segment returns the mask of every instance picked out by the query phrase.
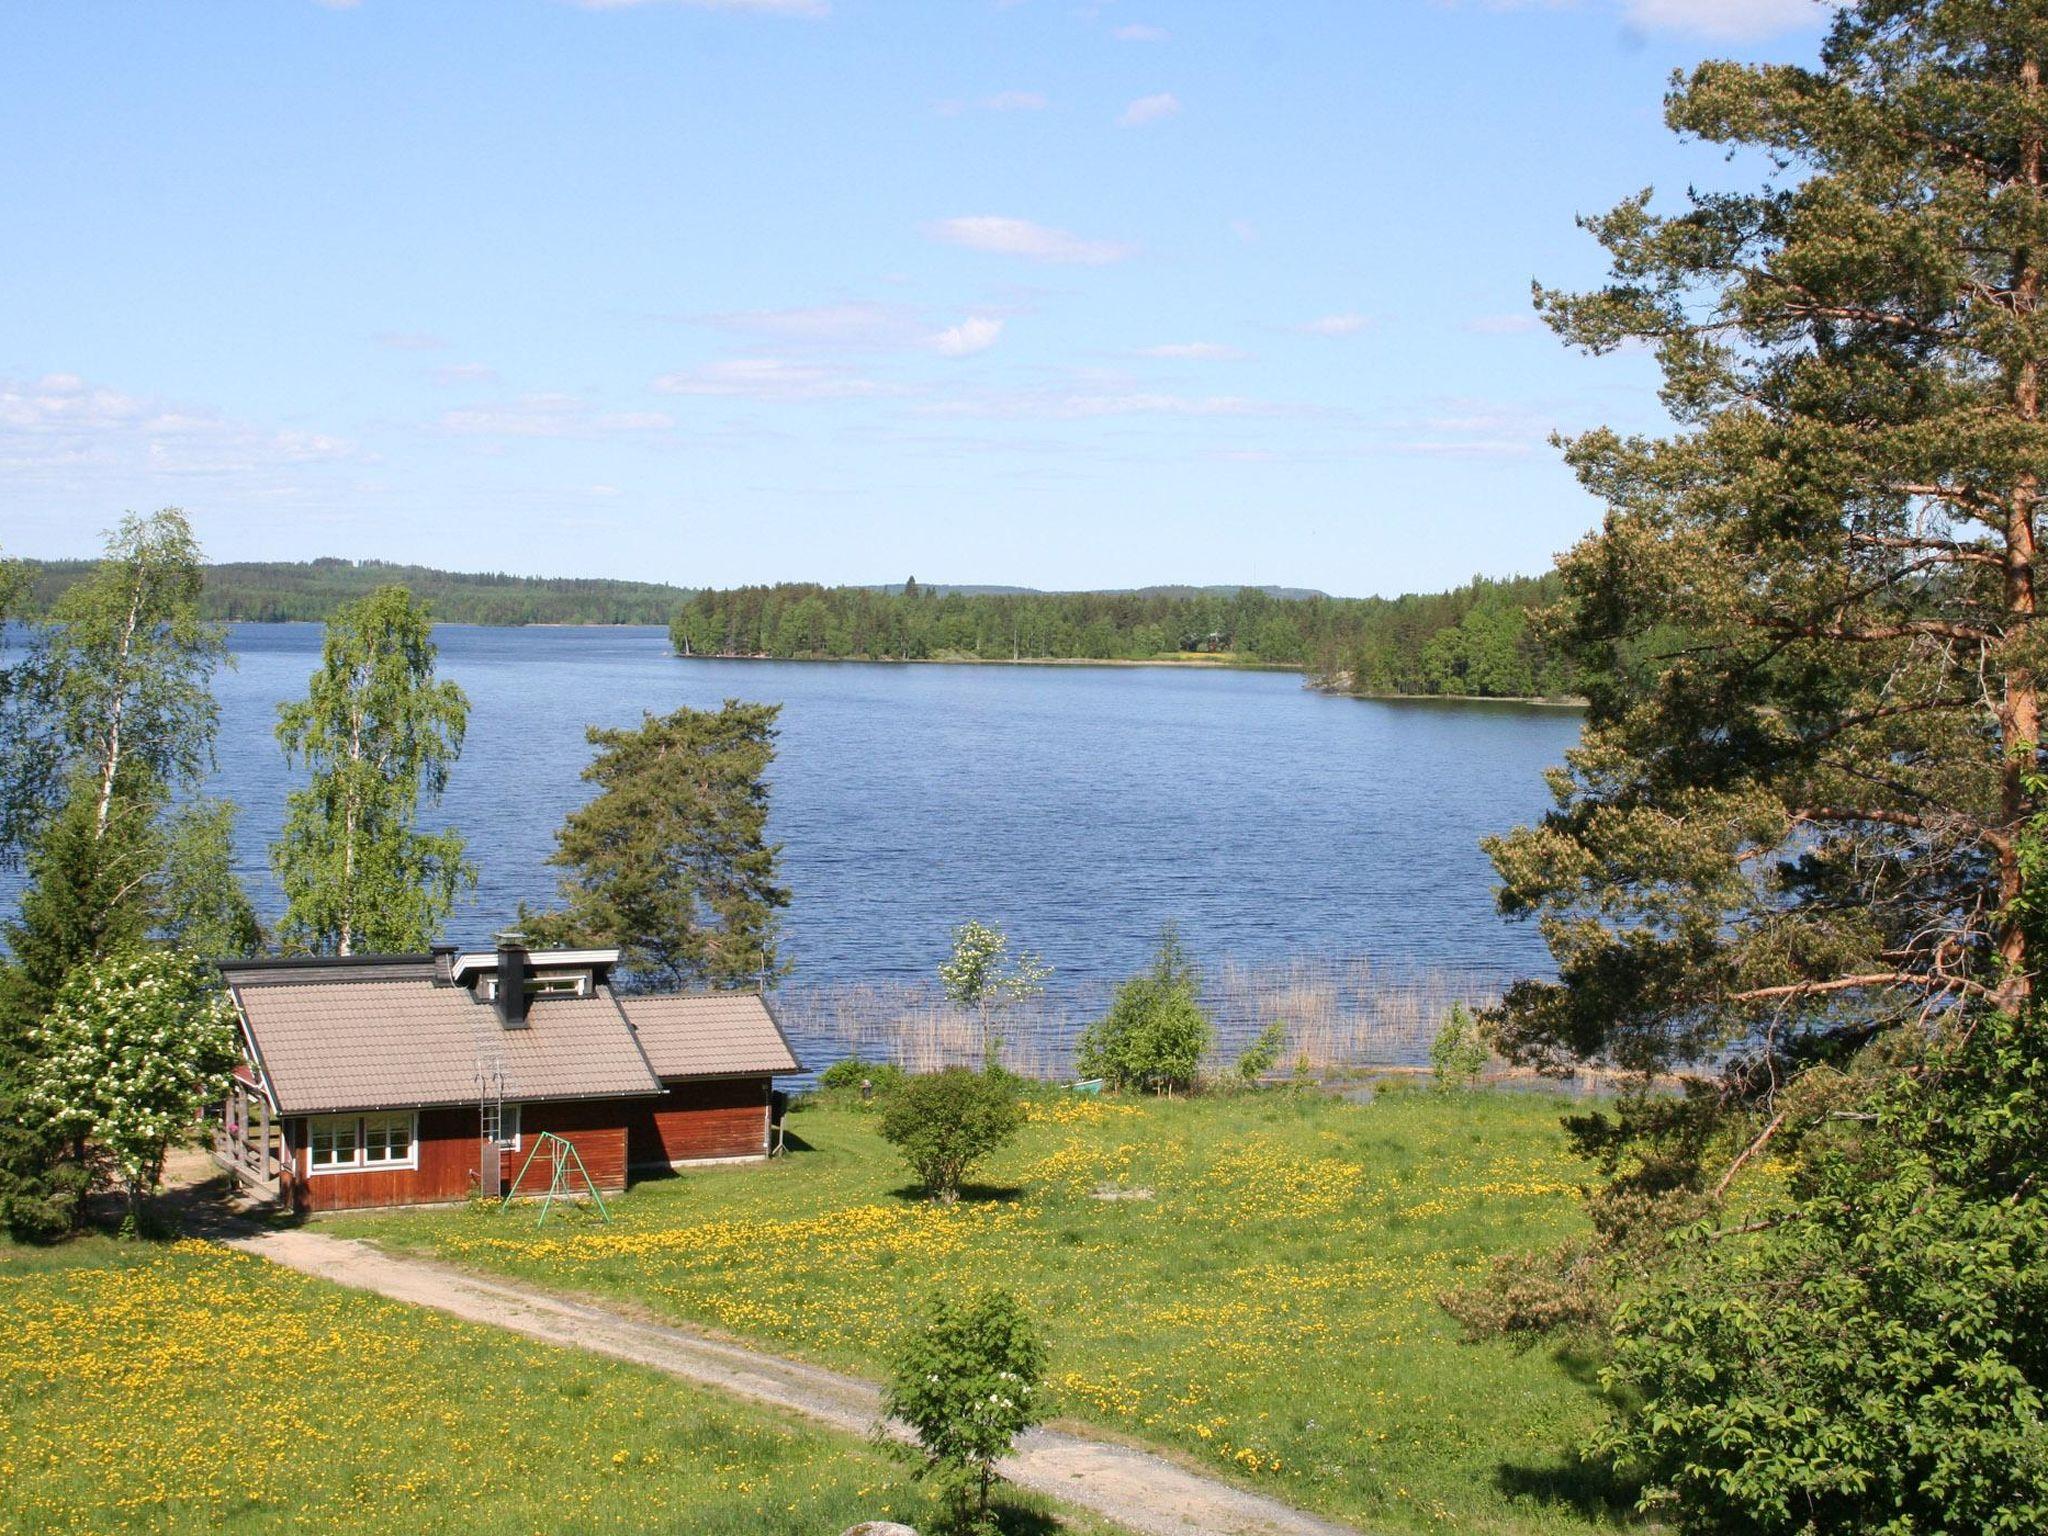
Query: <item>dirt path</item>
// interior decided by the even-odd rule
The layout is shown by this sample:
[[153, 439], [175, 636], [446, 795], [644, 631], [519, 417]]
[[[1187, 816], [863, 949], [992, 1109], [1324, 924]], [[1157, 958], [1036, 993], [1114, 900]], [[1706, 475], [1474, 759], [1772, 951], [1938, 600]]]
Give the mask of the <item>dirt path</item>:
[[[224, 1239], [237, 1249], [317, 1277], [555, 1343], [630, 1361], [780, 1408], [844, 1431], [865, 1435], [880, 1418], [880, 1392], [870, 1382], [726, 1342], [688, 1329], [633, 1320], [599, 1307], [422, 1261], [396, 1258], [363, 1243], [296, 1229], [245, 1233]], [[1027, 1432], [1001, 1472], [1018, 1485], [1100, 1514], [1146, 1536], [1359, 1536], [1351, 1528], [1318, 1518], [1271, 1499], [1198, 1474], [1158, 1456], [1057, 1430]]]

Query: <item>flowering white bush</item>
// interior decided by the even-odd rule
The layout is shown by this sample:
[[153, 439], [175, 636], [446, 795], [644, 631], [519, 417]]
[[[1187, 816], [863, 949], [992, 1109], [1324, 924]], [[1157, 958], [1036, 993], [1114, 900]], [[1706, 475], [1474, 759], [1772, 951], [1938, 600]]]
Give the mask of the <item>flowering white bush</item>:
[[160, 1182], [166, 1152], [173, 1138], [190, 1128], [202, 1107], [222, 1094], [237, 1053], [235, 1012], [216, 973], [195, 957], [168, 949], [123, 953], [76, 970], [62, 984], [51, 1012], [32, 1033], [33, 1061], [26, 1106], [64, 1134], [95, 1143], [113, 1163], [128, 1195], [131, 1220]]
[[988, 1500], [997, 1462], [1010, 1451], [1017, 1434], [1048, 1417], [1051, 1406], [1040, 1389], [1046, 1362], [1046, 1343], [1016, 1297], [1003, 1290], [988, 1290], [956, 1298], [936, 1294], [921, 1325], [912, 1329], [901, 1342], [885, 1398], [886, 1410], [916, 1433], [922, 1460], [916, 1476], [939, 1476], [952, 1530], [978, 1533], [994, 1529]]

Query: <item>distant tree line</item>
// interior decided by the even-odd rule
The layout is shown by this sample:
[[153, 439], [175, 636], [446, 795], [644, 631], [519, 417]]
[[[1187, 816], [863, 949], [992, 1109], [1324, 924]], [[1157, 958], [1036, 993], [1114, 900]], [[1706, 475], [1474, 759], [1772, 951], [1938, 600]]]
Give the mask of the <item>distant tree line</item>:
[[1529, 615], [1560, 595], [1555, 576], [1498, 580], [1479, 578], [1448, 592], [1387, 598], [1283, 597], [1262, 589], [1036, 593], [940, 593], [911, 581], [900, 589], [784, 584], [701, 591], [683, 603], [670, 628], [678, 653], [796, 659], [1141, 660], [1207, 654], [1250, 663], [1302, 668], [1340, 690], [1370, 694], [1564, 696], [1577, 692], [1572, 666], [1533, 631]]
[[[430, 608], [437, 622], [501, 626], [536, 624], [665, 624], [688, 591], [664, 584], [602, 579], [541, 578], [487, 573], [459, 573], [412, 565], [324, 557], [306, 562], [234, 562], [203, 567], [199, 602], [201, 615], [209, 621], [326, 621], [342, 604], [359, 600], [381, 588], [400, 585]], [[49, 613], [62, 593], [92, 573], [98, 562], [71, 560], [25, 563], [29, 584], [22, 607], [27, 616]]]

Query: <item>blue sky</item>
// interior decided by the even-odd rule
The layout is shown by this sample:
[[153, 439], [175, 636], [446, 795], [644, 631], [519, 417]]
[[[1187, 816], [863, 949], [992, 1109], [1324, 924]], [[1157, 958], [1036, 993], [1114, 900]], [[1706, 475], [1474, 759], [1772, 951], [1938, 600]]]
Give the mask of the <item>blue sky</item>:
[[123, 508], [184, 505], [214, 558], [386, 557], [464, 569], [640, 577], [694, 585], [773, 580], [1005, 582], [1050, 587], [1255, 581], [1385, 594], [1540, 568], [1598, 518], [1545, 439], [1599, 422], [1655, 427], [1654, 378], [1644, 357], [1582, 359], [1529, 320], [1528, 283], [1589, 284], [1601, 267], [1573, 221], [1650, 182], [1674, 192], [1730, 174], [1714, 149], [1674, 141], [1658, 120], [1667, 75], [1703, 56], [1811, 58], [1825, 13], [1807, 0], [697, 0], [208, 1], [197, 6], [44, 3], [0, 10], [0, 194], [0, 549], [39, 557], [86, 553]]

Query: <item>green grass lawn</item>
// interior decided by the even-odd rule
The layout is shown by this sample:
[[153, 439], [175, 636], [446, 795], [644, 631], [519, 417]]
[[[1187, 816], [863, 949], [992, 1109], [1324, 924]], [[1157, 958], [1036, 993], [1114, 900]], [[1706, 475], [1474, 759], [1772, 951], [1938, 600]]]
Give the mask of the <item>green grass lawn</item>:
[[[903, 1465], [856, 1438], [815, 1430], [654, 1373], [499, 1333], [315, 1281], [215, 1246], [82, 1240], [47, 1251], [0, 1246], [0, 1530], [22, 1533], [396, 1531], [511, 1536], [565, 1532], [829, 1535], [866, 1518], [927, 1519], [928, 1502]], [[1010, 1508], [1014, 1532], [1052, 1530], [1042, 1504], [1020, 1497]]]
[[1055, 1386], [1065, 1414], [1174, 1450], [1289, 1499], [1387, 1531], [1582, 1532], [1604, 1519], [1564, 1453], [1595, 1421], [1599, 1409], [1584, 1364], [1550, 1351], [1462, 1343], [1434, 1296], [1497, 1252], [1569, 1233], [1581, 1220], [1555, 1099], [1540, 1095], [1395, 1092], [1362, 1103], [1281, 1091], [1189, 1102], [1038, 1098], [1026, 1133], [981, 1171], [982, 1187], [951, 1209], [917, 1199], [869, 1112], [816, 1106], [791, 1117], [799, 1149], [771, 1166], [711, 1170], [640, 1184], [616, 1203], [612, 1227], [586, 1214], [536, 1230], [531, 1211], [386, 1213], [337, 1219], [324, 1227], [701, 1322], [796, 1354], [878, 1375], [904, 1323], [934, 1289], [999, 1282], [1018, 1291], [1051, 1333]]

